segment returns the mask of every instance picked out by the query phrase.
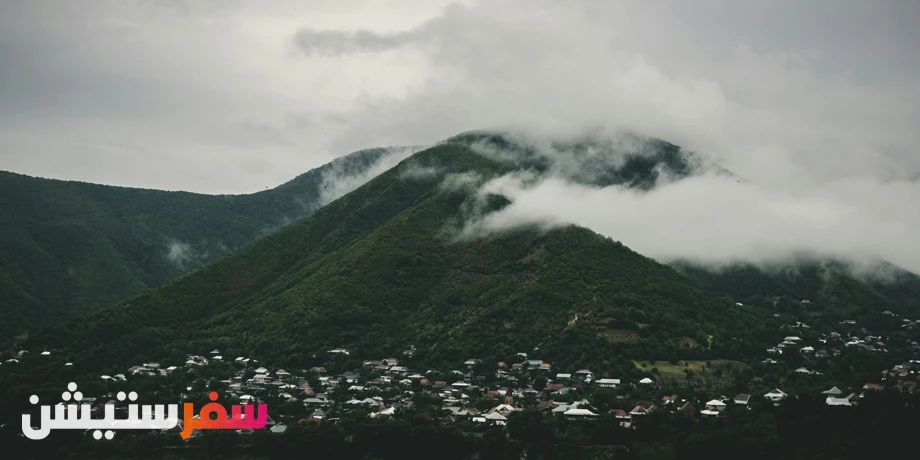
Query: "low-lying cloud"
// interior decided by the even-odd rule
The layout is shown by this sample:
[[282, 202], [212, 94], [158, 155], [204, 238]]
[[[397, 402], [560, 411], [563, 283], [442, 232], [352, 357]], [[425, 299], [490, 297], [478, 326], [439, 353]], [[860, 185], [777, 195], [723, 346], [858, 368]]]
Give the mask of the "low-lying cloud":
[[[547, 180], [510, 175], [486, 184], [481, 193], [502, 193], [514, 201], [506, 209], [467, 225], [467, 233], [536, 222], [551, 226], [570, 222], [589, 227], [658, 260], [691, 259], [713, 264], [743, 260], [763, 263], [779, 261], [801, 252], [866, 260], [881, 258], [920, 272], [920, 246], [917, 242], [920, 156], [916, 154], [920, 139], [920, 89], [910, 80], [864, 68], [845, 68], [855, 62], [878, 62], [857, 50], [788, 20], [787, 13], [805, 21], [877, 21], [875, 14], [854, 3], [841, 5], [835, 20], [815, 8], [802, 11], [780, 7], [766, 9], [774, 25], [751, 39], [712, 32], [756, 20], [723, 2], [705, 2], [727, 14], [728, 25], [687, 5], [658, 8], [632, 2], [555, 2], [473, 1], [446, 7], [438, 16], [403, 31], [332, 34], [303, 29], [293, 41], [305, 55], [382, 56], [409, 54], [425, 58], [427, 79], [415, 83], [404, 97], [363, 97], [356, 100], [341, 134], [343, 139], [434, 142], [470, 129], [506, 130], [541, 139], [566, 139], [594, 132], [625, 131], [658, 138], [713, 157], [736, 177], [707, 172], [685, 180], [666, 180], [650, 192], [586, 185], [585, 175], [602, 168], [558, 157]], [[685, 24], [671, 8], [694, 19]]]
[[[773, 259], [801, 248], [861, 256], [878, 255], [918, 272], [920, 265], [916, 240], [920, 133], [920, 60], [918, 56], [920, 3], [895, 0], [814, 2], [783, 0], [610, 0], [463, 0], [447, 5], [442, 0], [405, 0], [396, 5], [368, 0], [330, 2], [222, 2], [223, 8], [192, 7], [177, 14], [150, 2], [62, 3], [52, 10], [30, 2], [0, 2], [0, 56], [5, 64], [0, 95], [0, 168], [38, 175], [132, 186], [228, 193], [259, 191], [347, 152], [374, 146], [431, 144], [470, 129], [510, 129], [554, 139], [610, 128], [663, 139], [692, 151], [713, 155], [736, 179], [709, 174], [685, 181], [671, 181], [649, 193], [583, 185], [592, 168], [560, 161], [545, 182], [517, 185], [514, 177], [502, 179], [515, 204], [481, 223], [489, 228], [535, 219], [579, 222], [658, 258], [699, 256], [714, 261], [736, 258]], [[364, 181], [331, 178], [323, 202], [340, 197]], [[183, 69], [182, 78], [163, 78], [163, 69]], [[183, 261], [180, 245], [173, 258]]]
[[167, 249], [166, 258], [174, 265], [181, 270], [185, 270], [193, 266], [201, 265], [202, 259], [207, 257], [208, 253], [200, 254], [188, 243], [176, 240], [172, 240], [167, 243]]
[[864, 179], [843, 179], [802, 191], [777, 189], [767, 185], [741, 181], [728, 175], [704, 174], [663, 184], [648, 192], [618, 186], [596, 187], [572, 182], [557, 176], [539, 179], [526, 175], [506, 175], [482, 185], [479, 194], [502, 194], [513, 202], [503, 210], [468, 223], [463, 232], [469, 236], [493, 230], [535, 223], [548, 227], [572, 223], [583, 226], [620, 241], [638, 252], [664, 262], [686, 259], [716, 265], [742, 261], [762, 263], [783, 263], [795, 254], [808, 253], [821, 257], [848, 258], [866, 262], [882, 259], [920, 273], [920, 246], [917, 242], [917, 230], [920, 226], [920, 213], [910, 211], [920, 192], [920, 183], [904, 181], [883, 182]]
[[417, 146], [390, 148], [371, 166], [357, 173], [345, 167], [343, 163], [339, 161], [332, 162], [329, 168], [324, 171], [320, 188], [319, 206], [323, 206], [355, 190], [375, 177], [392, 168], [415, 152], [425, 148]]

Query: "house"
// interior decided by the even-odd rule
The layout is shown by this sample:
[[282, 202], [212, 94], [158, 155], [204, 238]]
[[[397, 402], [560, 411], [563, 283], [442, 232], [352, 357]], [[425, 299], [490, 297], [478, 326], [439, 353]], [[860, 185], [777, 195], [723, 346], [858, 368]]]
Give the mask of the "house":
[[567, 373], [560, 373], [556, 375], [556, 379], [559, 380], [567, 380], [571, 379], [572, 375]]
[[748, 405], [751, 397], [749, 394], [739, 394], [733, 399], [734, 403], [740, 405]]
[[775, 389], [763, 395], [765, 398], [776, 403], [786, 398], [787, 394], [778, 389]]
[[639, 416], [648, 415], [649, 411], [646, 407], [644, 407], [641, 405], [636, 405], [629, 413], [630, 416]]
[[266, 374], [268, 373], [268, 369], [264, 367], [260, 367], [254, 370], [256, 371], [253, 371], [257, 374]]
[[706, 408], [700, 411], [701, 414], [707, 416], [718, 416], [721, 412], [725, 410], [726, 404], [719, 400], [713, 399], [706, 403]]
[[519, 410], [511, 405], [507, 404], [501, 404], [489, 410], [489, 413], [495, 413], [508, 414], [512, 412]]
[[317, 395], [316, 397], [304, 398], [304, 405], [312, 405], [327, 406], [332, 404], [332, 401], [328, 400], [325, 396], [321, 395]]
[[610, 388], [616, 388], [620, 383], [620, 379], [601, 378], [595, 382], [599, 387]]
[[839, 398], [830, 396], [826, 398], [826, 405], [831, 406], [852, 406], [850, 400], [846, 398]]
[[574, 408], [570, 409], [562, 414], [568, 418], [581, 419], [600, 416], [599, 415], [587, 409], [581, 408]]
[[274, 373], [280, 378], [283, 378], [291, 376], [289, 375], [291, 374], [287, 371], [283, 369], [280, 369]]
[[482, 418], [483, 422], [487, 422], [493, 425], [499, 426], [503, 426], [507, 424], [507, 418], [499, 412], [491, 412], [482, 417], [474, 417], [473, 422], [480, 418]]
[[651, 379], [647, 377], [642, 379], [638, 382], [641, 384], [651, 384], [655, 382]]
[[575, 372], [574, 375], [575, 378], [586, 380], [591, 379], [593, 379], [593, 372], [587, 369], [582, 369]]
[[822, 394], [830, 396], [838, 396], [842, 394], [842, 392], [838, 387], [834, 386], [834, 387], [828, 390], [822, 392]]
[[544, 411], [553, 409], [557, 407], [558, 407], [558, 405], [552, 401], [542, 401], [535, 407], [539, 411]]
[[348, 355], [350, 354], [349, 351], [343, 348], [337, 348], [335, 349], [327, 351], [330, 353], [337, 354], [343, 354]]

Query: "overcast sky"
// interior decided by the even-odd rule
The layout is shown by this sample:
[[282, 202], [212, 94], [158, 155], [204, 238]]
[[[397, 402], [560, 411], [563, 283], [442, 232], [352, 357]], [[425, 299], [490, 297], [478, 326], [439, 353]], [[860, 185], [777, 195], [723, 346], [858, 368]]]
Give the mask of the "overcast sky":
[[[0, 1], [0, 169], [40, 176], [130, 186], [211, 193], [247, 193], [275, 186], [338, 156], [366, 147], [428, 144], [469, 129], [510, 127], [542, 134], [566, 134], [597, 126], [624, 128], [718, 156], [725, 167], [755, 183], [766, 195], [742, 195], [767, 207], [759, 221], [777, 222], [770, 210], [781, 207], [786, 215], [846, 215], [814, 230], [831, 231], [843, 224], [853, 235], [836, 242], [834, 248], [850, 246], [855, 238], [892, 244], [886, 255], [902, 253], [900, 262], [920, 271], [920, 248], [903, 250], [920, 224], [917, 178], [920, 173], [920, 27], [920, 2], [827, 0], [563, 1], [315, 0], [293, 1]], [[796, 235], [793, 242], [812, 244], [808, 236]], [[872, 233], [874, 220], [887, 230]], [[782, 203], [798, 203], [795, 213]], [[777, 227], [798, 226], [794, 219]]]

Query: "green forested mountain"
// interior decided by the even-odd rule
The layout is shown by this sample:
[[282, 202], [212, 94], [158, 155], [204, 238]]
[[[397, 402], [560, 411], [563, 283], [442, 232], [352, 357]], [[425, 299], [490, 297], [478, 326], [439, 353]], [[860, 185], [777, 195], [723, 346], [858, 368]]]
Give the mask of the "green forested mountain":
[[899, 316], [910, 318], [920, 316], [920, 276], [888, 264], [875, 269], [885, 273], [884, 277], [867, 278], [855, 276], [850, 264], [837, 260], [821, 260], [803, 257], [785, 264], [763, 267], [747, 263], [738, 263], [716, 269], [685, 261], [671, 264], [679, 271], [700, 281], [710, 287], [731, 296], [738, 302], [780, 311], [806, 315], [821, 323], [834, 323], [848, 319], [877, 319], [882, 311], [890, 311]]
[[[741, 354], [747, 345], [738, 333], [766, 327], [764, 310], [734, 305], [731, 299], [612, 240], [575, 226], [543, 232], [533, 228], [520, 228], [473, 240], [456, 239], [465, 218], [500, 208], [509, 202], [502, 196], [480, 196], [476, 191], [480, 182], [520, 168], [520, 163], [490, 156], [471, 146], [491, 136], [479, 134], [458, 137], [416, 154], [351, 193], [305, 217], [159, 287], [93, 314], [49, 329], [21, 344], [71, 356], [74, 372], [91, 372], [106, 364], [120, 366], [146, 359], [183, 359], [186, 353], [220, 348], [227, 355], [265, 354], [305, 366], [311, 354], [343, 346], [361, 355], [396, 354], [411, 344], [419, 348], [419, 359], [432, 363], [453, 362], [475, 356], [486, 358], [537, 348], [563, 366], [604, 362], [618, 354], [669, 357], [678, 352], [693, 356]], [[627, 160], [620, 174], [624, 181], [654, 180], [654, 173]], [[624, 340], [617, 334], [625, 330], [631, 338]]]
[[[759, 400], [754, 411], [737, 406], [726, 419], [693, 421], [697, 409], [684, 414], [656, 411], [635, 430], [623, 428], [611, 412], [590, 423], [541, 414], [533, 408], [509, 417], [508, 435], [495, 426], [477, 438], [464, 428], [455, 431], [418, 412], [397, 421], [370, 419], [364, 410], [348, 411], [338, 423], [297, 422], [285, 435], [253, 434], [251, 443], [237, 438], [202, 438], [205, 450], [247, 448], [257, 456], [285, 456], [311, 448], [330, 456], [366, 458], [367, 446], [388, 445], [395, 435], [403, 443], [383, 457], [405, 456], [405, 445], [426, 453], [449, 442], [457, 459], [512, 448], [545, 447], [545, 458], [578, 457], [595, 448], [598, 458], [609, 458], [611, 446], [628, 446], [638, 454], [624, 458], [697, 458], [700, 452], [721, 452], [729, 459], [757, 450], [760, 458], [816, 458], [828, 442], [840, 444], [831, 452], [853, 449], [852, 433], [888, 434], [893, 439], [903, 437], [915, 409], [895, 398], [843, 419], [813, 396], [827, 386], [795, 371], [807, 359], [800, 353], [786, 353], [775, 366], [761, 363], [767, 348], [782, 339], [790, 322], [807, 320], [817, 332], [799, 331], [816, 344], [821, 324], [854, 318], [863, 326], [908, 338], [899, 330], [901, 318], [880, 313], [886, 309], [906, 316], [916, 311], [917, 276], [890, 268], [888, 283], [855, 278], [844, 263], [799, 261], [776, 270], [741, 264], [717, 270], [684, 262], [667, 266], [638, 254], [621, 243], [573, 225], [548, 230], [525, 225], [476, 237], [462, 231], [470, 221], [509, 205], [508, 197], [482, 193], [482, 183], [518, 171], [559, 174], [586, 184], [620, 184], [647, 190], [666, 180], [694, 174], [702, 165], [673, 145], [652, 139], [622, 151], [622, 145], [573, 144], [553, 146], [580, 160], [566, 163], [537, 148], [491, 133], [466, 133], [415, 154], [341, 198], [153, 289], [19, 339], [0, 355], [8, 358], [28, 349], [21, 362], [4, 362], [0, 375], [2, 422], [15, 428], [31, 394], [56, 395], [70, 380], [108, 399], [118, 381], [101, 378], [150, 361], [181, 367], [190, 354], [205, 355], [216, 348], [226, 359], [171, 378], [131, 376], [131, 384], [146, 385], [151, 393], [206, 392], [236, 356], [252, 357], [258, 365], [299, 370], [322, 364], [334, 372], [363, 368], [362, 360], [394, 355], [413, 370], [430, 369], [443, 376], [469, 358], [492, 364], [525, 354], [552, 363], [553, 370], [590, 369], [597, 375], [630, 378], [647, 371], [665, 381], [664, 387], [622, 387], [640, 405], [718, 382], [748, 393], [759, 387], [805, 388], [780, 409]], [[848, 351], [831, 363], [808, 362], [842, 382], [854, 377], [857, 389], [884, 368], [913, 356], [904, 346], [885, 353]], [[85, 434], [74, 433], [70, 441], [86, 445], [86, 452], [114, 452], [133, 457], [141, 446], [180, 446], [183, 442], [150, 436], [94, 447]], [[630, 410], [615, 389], [587, 389], [594, 403]], [[312, 413], [288, 395], [277, 411], [286, 415]], [[418, 403], [436, 407], [419, 383]], [[349, 387], [332, 392], [343, 403], [354, 394]], [[806, 432], [808, 426], [824, 426], [822, 435]], [[181, 455], [201, 453], [193, 442]], [[340, 347], [348, 348], [350, 355], [326, 353]], [[400, 353], [413, 345], [414, 355]]]
[[301, 175], [277, 188], [247, 195], [210, 195], [129, 188], [37, 178], [0, 171], [0, 315], [0, 343], [20, 333], [94, 311], [161, 284], [310, 212], [349, 189], [340, 188], [358, 180], [376, 166], [401, 154], [401, 150], [380, 148], [356, 152]]

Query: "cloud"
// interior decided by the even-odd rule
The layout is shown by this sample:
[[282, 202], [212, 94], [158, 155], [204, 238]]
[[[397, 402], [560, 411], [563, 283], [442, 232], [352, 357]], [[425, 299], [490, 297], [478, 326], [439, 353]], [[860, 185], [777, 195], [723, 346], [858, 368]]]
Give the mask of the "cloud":
[[571, 182], [555, 176], [536, 181], [531, 177], [508, 175], [493, 180], [483, 186], [479, 194], [502, 194], [513, 202], [501, 211], [467, 223], [466, 235], [534, 223], [549, 227], [572, 223], [590, 228], [625, 244], [636, 251], [664, 262], [687, 259], [715, 265], [743, 261], [769, 264], [786, 262], [795, 254], [812, 254], [816, 256], [854, 259], [864, 267], [880, 258], [920, 273], [920, 245], [916, 245], [916, 229], [920, 227], [920, 214], [905, 212], [920, 193], [920, 183], [901, 181], [884, 183], [857, 179], [844, 179], [802, 192], [783, 192], [726, 176], [707, 173], [663, 185], [647, 192], [615, 186], [601, 188]]
[[328, 169], [324, 170], [322, 174], [322, 180], [320, 191], [319, 206], [323, 206], [347, 194], [363, 185], [375, 177], [392, 168], [416, 151], [425, 148], [417, 146], [390, 148], [373, 165], [357, 174], [346, 168], [343, 162], [333, 162]]
[[[313, 2], [240, 2], [203, 5], [197, 2], [63, 2], [52, 11], [25, 1], [0, 4], [0, 168], [38, 175], [124, 185], [218, 193], [259, 191], [350, 151], [377, 146], [431, 144], [470, 129], [512, 130], [533, 139], [567, 139], [590, 133], [626, 131], [666, 140], [701, 155], [707, 155], [748, 182], [710, 175], [669, 184], [649, 194], [583, 185], [584, 165], [556, 162], [551, 180], [535, 185], [504, 184], [517, 201], [489, 225], [546, 216], [583, 223], [643, 252], [665, 258], [686, 255], [695, 244], [714, 259], [768, 257], [811, 245], [823, 251], [879, 256], [917, 270], [920, 264], [910, 232], [917, 227], [917, 181], [920, 176], [920, 60], [915, 50], [920, 31], [911, 21], [920, 15], [918, 2], [838, 0], [803, 3], [790, 0], [608, 1], [574, 0], [411, 1], [321, 0]], [[354, 183], [334, 179], [327, 200], [351, 190]], [[540, 209], [531, 197], [556, 191]], [[562, 198], [584, 200], [563, 210]]]
[[[404, 95], [356, 98], [341, 132], [342, 146], [380, 138], [394, 144], [407, 140], [434, 142], [468, 129], [503, 129], [544, 144], [546, 139], [572, 139], [592, 133], [628, 132], [668, 140], [714, 161], [739, 176], [732, 178], [709, 173], [644, 193], [613, 187], [588, 187], [577, 175], [598, 169], [558, 156], [550, 178], [533, 186], [520, 177], [506, 177], [488, 185], [483, 192], [505, 192], [515, 203], [470, 228], [499, 228], [526, 222], [578, 223], [619, 240], [638, 251], [660, 259], [695, 258], [715, 263], [741, 259], [770, 262], [803, 251], [865, 259], [881, 257], [918, 272], [920, 253], [913, 236], [920, 223], [913, 204], [920, 196], [917, 183], [908, 181], [920, 171], [920, 130], [920, 90], [915, 79], [880, 77], [880, 73], [844, 68], [847, 63], [871, 61], [865, 51], [833, 42], [834, 33], [809, 31], [807, 25], [824, 22], [818, 7], [795, 14], [759, 1], [748, 13], [725, 2], [705, 2], [725, 13], [724, 19], [688, 11], [695, 23], [684, 23], [665, 7], [645, 7], [634, 2], [528, 2], [498, 1], [452, 5], [418, 26], [383, 35], [341, 35], [339, 44], [331, 44], [332, 33], [301, 47], [305, 54], [334, 51], [342, 56], [402, 53], [423, 56], [427, 77]], [[880, 21], [880, 15], [851, 2], [834, 8], [848, 25], [861, 15], [866, 21]], [[868, 46], [910, 59], [906, 43], [875, 41]], [[745, 37], [732, 22], [750, 23], [761, 35]], [[773, 32], [753, 26], [757, 15], [773, 18]], [[903, 76], [919, 74], [920, 65], [891, 66]], [[716, 31], [723, 26], [739, 35], [721, 37]], [[896, 34], [908, 34], [902, 23]]]
[[191, 245], [177, 240], [172, 240], [167, 243], [167, 251], [166, 258], [178, 268], [184, 270], [193, 265], [199, 264], [202, 258], [207, 256], [207, 254], [201, 255], [194, 251]]

